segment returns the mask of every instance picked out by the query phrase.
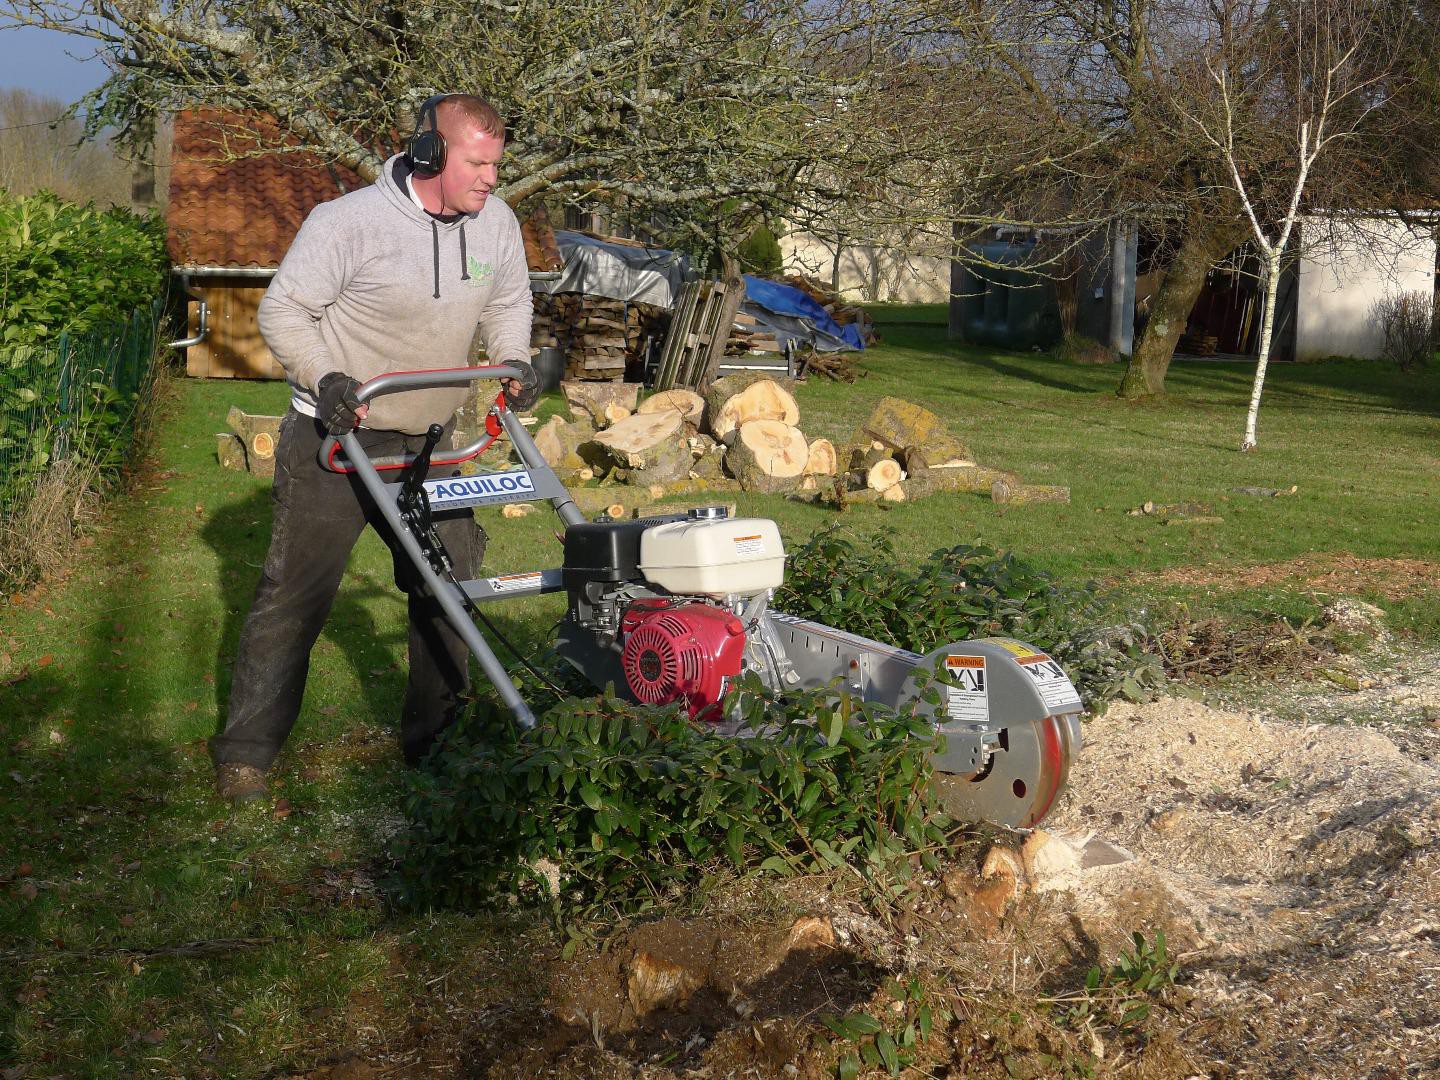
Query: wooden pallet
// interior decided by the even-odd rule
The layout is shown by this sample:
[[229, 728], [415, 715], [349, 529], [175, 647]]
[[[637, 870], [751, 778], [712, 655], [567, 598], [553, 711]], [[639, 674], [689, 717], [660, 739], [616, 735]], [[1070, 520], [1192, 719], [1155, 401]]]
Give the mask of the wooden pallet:
[[699, 281], [686, 283], [677, 299], [654, 384], [656, 391], [678, 388], [698, 389], [714, 380], [745, 291], [743, 279], [737, 278], [729, 282]]

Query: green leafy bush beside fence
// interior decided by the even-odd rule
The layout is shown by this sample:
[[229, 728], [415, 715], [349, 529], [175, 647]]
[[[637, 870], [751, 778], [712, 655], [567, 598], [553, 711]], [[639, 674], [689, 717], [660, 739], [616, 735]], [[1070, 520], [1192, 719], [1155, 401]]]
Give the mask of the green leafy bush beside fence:
[[47, 193], [21, 199], [0, 192], [0, 582], [10, 588], [63, 563], [68, 541], [85, 505], [126, 460], [153, 378], [167, 265], [160, 218], [66, 203]]
[[167, 261], [164, 245], [164, 223], [156, 214], [140, 215], [123, 208], [104, 209], [67, 203], [47, 192], [19, 198], [0, 191], [0, 328], [0, 348], [57, 342], [62, 332], [74, 335], [126, 322], [137, 309], [148, 308], [165, 287]]

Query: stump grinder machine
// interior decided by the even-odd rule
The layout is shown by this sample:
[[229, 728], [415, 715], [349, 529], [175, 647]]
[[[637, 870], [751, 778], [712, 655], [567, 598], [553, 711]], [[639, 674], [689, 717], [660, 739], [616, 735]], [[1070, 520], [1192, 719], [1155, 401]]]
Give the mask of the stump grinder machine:
[[[923, 655], [770, 609], [770, 599], [783, 581], [785, 554], [775, 522], [760, 518], [730, 518], [722, 506], [636, 520], [586, 520], [517, 417], [506, 408], [503, 393], [487, 413], [482, 438], [464, 449], [436, 452], [443, 429], [433, 426], [420, 455], [369, 459], [353, 434], [327, 440], [320, 454], [325, 468], [354, 474], [374, 500], [421, 577], [521, 727], [534, 726], [534, 715], [476, 624], [482, 604], [563, 590], [567, 611], [558, 626], [555, 650], [592, 684], [649, 705], [681, 702], [697, 722], [711, 725], [719, 737], [737, 734], [720, 707], [730, 681], [753, 671], [775, 692], [840, 685], [863, 699], [900, 707], [917, 696], [926, 671], [940, 682], [940, 704], [921, 703], [946, 738], [934, 761], [937, 789], [952, 816], [1022, 829], [1035, 826], [1053, 808], [1081, 742], [1081, 699], [1061, 666], [1038, 649], [1010, 638], [957, 641]], [[435, 531], [434, 518], [472, 508], [547, 499], [563, 524], [563, 565], [459, 582]], [[498, 366], [386, 374], [363, 385], [357, 395], [363, 402], [382, 394], [514, 376], [514, 368]], [[520, 461], [492, 472], [462, 473], [459, 466], [486, 450], [504, 431]]]

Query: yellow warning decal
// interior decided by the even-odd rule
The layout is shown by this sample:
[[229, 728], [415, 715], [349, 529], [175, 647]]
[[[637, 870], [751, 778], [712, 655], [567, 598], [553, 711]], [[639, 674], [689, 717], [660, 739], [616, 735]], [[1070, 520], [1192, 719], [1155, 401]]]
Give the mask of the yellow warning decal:
[[1036, 649], [1015, 639], [994, 637], [981, 640], [998, 646], [1018, 657], [1044, 657]]

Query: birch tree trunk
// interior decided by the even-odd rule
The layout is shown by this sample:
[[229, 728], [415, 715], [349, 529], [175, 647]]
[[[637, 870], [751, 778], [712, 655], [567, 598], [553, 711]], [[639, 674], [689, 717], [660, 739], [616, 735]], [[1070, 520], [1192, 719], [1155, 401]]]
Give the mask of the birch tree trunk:
[[1264, 308], [1260, 333], [1258, 358], [1247, 415], [1245, 431], [1241, 448], [1242, 452], [1253, 451], [1256, 446], [1258, 414], [1267, 370], [1274, 325], [1275, 308], [1279, 283], [1281, 249], [1277, 246], [1264, 254]]

